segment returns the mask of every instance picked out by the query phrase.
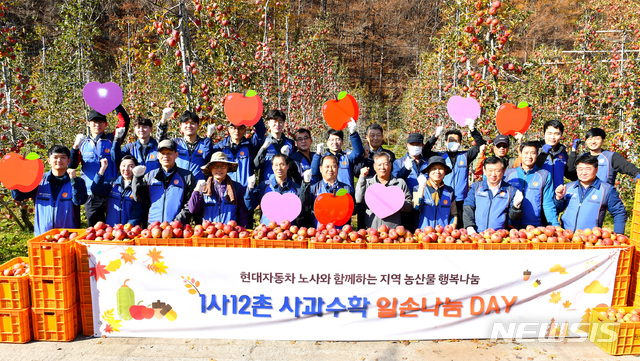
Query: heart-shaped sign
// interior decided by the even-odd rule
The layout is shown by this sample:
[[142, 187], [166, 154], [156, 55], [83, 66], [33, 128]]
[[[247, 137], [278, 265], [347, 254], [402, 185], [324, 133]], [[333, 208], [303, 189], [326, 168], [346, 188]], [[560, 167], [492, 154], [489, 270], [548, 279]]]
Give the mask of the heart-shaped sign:
[[295, 220], [300, 213], [302, 208], [301, 202], [297, 195], [293, 193], [280, 194], [276, 192], [269, 192], [264, 195], [261, 201], [261, 208], [265, 216], [271, 221], [279, 223], [284, 220], [292, 221]]
[[383, 219], [399, 211], [405, 203], [405, 195], [402, 189], [396, 186], [385, 186], [379, 183], [375, 183], [368, 187], [365, 193], [365, 201], [368, 208], [377, 216], [382, 219]]
[[83, 90], [83, 96], [85, 101], [88, 105], [99, 113], [105, 115], [116, 109], [116, 107], [122, 103], [123, 99], [123, 92], [119, 85], [112, 82], [108, 82], [103, 84], [99, 82], [91, 82], [86, 84]]
[[331, 193], [323, 193], [317, 196], [314, 205], [314, 214], [319, 223], [326, 224], [332, 222], [337, 226], [341, 226], [345, 224], [350, 220], [353, 213], [354, 207], [353, 197], [344, 189], [340, 189], [335, 196]]
[[502, 104], [498, 109], [496, 113], [496, 125], [500, 133], [506, 135], [515, 135], [515, 133], [519, 133], [524, 134], [530, 126], [532, 121], [532, 114], [531, 109], [526, 102], [520, 102], [517, 107], [513, 104], [509, 103]]
[[343, 91], [338, 95], [338, 99], [333, 99], [329, 100], [323, 105], [322, 112], [325, 122], [332, 128], [336, 130], [343, 130], [351, 120], [357, 121], [359, 114], [359, 108], [355, 98], [351, 95]]
[[255, 91], [249, 89], [245, 94], [235, 93], [228, 94], [225, 98], [224, 107], [225, 114], [231, 123], [237, 126], [243, 125], [252, 126], [258, 122], [262, 116], [263, 110], [263, 104], [262, 100]]
[[481, 109], [479, 104], [476, 99], [470, 97], [464, 98], [460, 96], [452, 96], [447, 103], [447, 110], [449, 115], [455, 122], [461, 126], [466, 126], [468, 121], [475, 121], [479, 117]]

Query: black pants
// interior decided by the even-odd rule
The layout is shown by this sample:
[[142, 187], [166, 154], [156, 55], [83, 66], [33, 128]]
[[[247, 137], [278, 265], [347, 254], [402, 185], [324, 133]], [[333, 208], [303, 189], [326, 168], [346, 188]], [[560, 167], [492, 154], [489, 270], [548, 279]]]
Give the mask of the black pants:
[[418, 225], [418, 220], [420, 215], [420, 211], [413, 209], [411, 211], [407, 212], [402, 212], [401, 215], [401, 220], [402, 224], [405, 228], [407, 230], [413, 233], [416, 229]]
[[106, 222], [107, 198], [105, 197], [101, 197], [92, 194], [88, 196], [88, 200], [85, 204], [85, 210], [87, 218], [88, 225], [91, 226], [95, 225], [99, 221]]
[[456, 201], [457, 211], [457, 224], [456, 228], [459, 229], [464, 228], [465, 226], [463, 220], [463, 208], [464, 200], [460, 201]]

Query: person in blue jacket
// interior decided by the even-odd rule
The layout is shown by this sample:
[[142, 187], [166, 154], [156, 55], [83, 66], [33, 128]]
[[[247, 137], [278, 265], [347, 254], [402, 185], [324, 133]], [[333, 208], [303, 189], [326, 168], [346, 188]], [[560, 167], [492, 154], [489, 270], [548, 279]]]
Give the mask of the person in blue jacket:
[[107, 120], [106, 116], [92, 109], [89, 114], [87, 124], [91, 134], [87, 137], [83, 134], [78, 134], [72, 147], [71, 154], [70, 168], [75, 169], [81, 164], [82, 176], [88, 189], [89, 196], [85, 208], [88, 224], [92, 225], [100, 221], [105, 221], [106, 214], [107, 198], [96, 196], [91, 193], [91, 185], [96, 174], [100, 168], [100, 160], [104, 158], [108, 159], [109, 165], [105, 173], [106, 180], [110, 182], [117, 177], [117, 165], [113, 160], [111, 152], [115, 134], [121, 138], [126, 137], [130, 120], [129, 116], [123, 106], [119, 105], [116, 109], [118, 121], [116, 125], [116, 129], [114, 133], [106, 134]]
[[119, 224], [143, 225], [147, 211], [145, 202], [137, 202], [133, 200], [132, 190], [133, 168], [138, 165], [137, 161], [132, 155], [127, 155], [122, 158], [119, 168], [120, 170], [120, 175], [117, 179], [110, 183], [106, 182], [104, 175], [108, 166], [108, 159], [102, 159], [100, 169], [94, 178], [92, 185], [92, 193], [108, 198], [107, 214], [105, 223], [112, 226]]
[[[176, 163], [179, 168], [186, 170], [192, 173], [196, 180], [204, 179], [201, 167], [207, 163], [212, 153], [212, 144], [211, 137], [215, 131], [215, 124], [210, 124], [207, 128], [207, 135], [204, 139], [198, 135], [200, 123], [200, 119], [196, 113], [187, 110], [183, 112], [179, 119], [182, 137], [173, 139], [177, 147], [178, 157]], [[157, 130], [156, 138], [160, 141], [167, 139], [168, 121], [171, 117], [173, 113], [173, 109], [169, 108], [164, 108], [161, 120]]]
[[543, 125], [544, 143], [541, 147], [542, 150], [538, 156], [536, 163], [538, 167], [547, 171], [551, 174], [553, 185], [553, 189], [555, 189], [560, 185], [564, 185], [564, 179], [567, 168], [568, 155], [565, 146], [560, 143], [564, 130], [564, 126], [559, 120], [550, 120]]
[[353, 149], [349, 154], [342, 150], [344, 139], [344, 131], [332, 129], [328, 130], [326, 140], [328, 151], [325, 153], [324, 144], [320, 142], [316, 147], [316, 152], [312, 159], [311, 169], [313, 178], [317, 179], [321, 179], [320, 165], [320, 161], [323, 156], [331, 154], [335, 155], [339, 161], [338, 180], [349, 185], [354, 190], [354, 167], [356, 162], [360, 161], [364, 153], [364, 149], [362, 141], [356, 130], [356, 122], [352, 120], [348, 124], [348, 128], [350, 135], [350, 139]]
[[506, 165], [502, 160], [496, 157], [488, 157], [484, 163], [484, 173], [486, 177], [484, 180], [477, 182], [472, 185], [464, 202], [464, 223], [470, 235], [490, 229], [505, 229], [510, 222], [521, 220], [523, 212], [521, 206], [524, 196], [520, 191], [503, 180]]
[[504, 180], [522, 192], [524, 196], [522, 207], [523, 215], [520, 221], [512, 220], [512, 225], [516, 228], [523, 228], [529, 225], [538, 226], [550, 225], [559, 226], [558, 215], [553, 199], [555, 195], [551, 176], [547, 170], [539, 169], [536, 165], [536, 160], [539, 150], [538, 142], [530, 141], [521, 144], [519, 148], [520, 152], [520, 166], [516, 168], [509, 168], [505, 173]]
[[213, 145], [212, 152], [224, 152], [229, 162], [236, 162], [238, 166], [236, 171], [229, 173], [231, 180], [239, 183], [246, 188], [249, 177], [253, 175], [255, 170], [253, 160], [264, 139], [266, 130], [264, 122], [261, 118], [254, 126], [254, 133], [250, 138], [246, 138], [247, 128], [246, 124], [237, 126], [231, 123], [227, 127], [229, 135]]
[[51, 170], [45, 173], [41, 182], [36, 188], [29, 192], [24, 193], [16, 190], [12, 190], [12, 197], [17, 201], [22, 201], [32, 198], [35, 206], [34, 235], [37, 236], [55, 228], [80, 228], [80, 206], [87, 201], [87, 189], [84, 180], [76, 176], [76, 170], [69, 168], [70, 158], [70, 151], [67, 147], [60, 145], [54, 145], [48, 151], [48, 160]]
[[136, 159], [138, 165], [144, 165], [147, 173], [159, 167], [158, 154], [157, 149], [158, 143], [156, 139], [151, 137], [153, 126], [151, 119], [142, 117], [138, 117], [133, 124], [136, 137], [136, 141], [132, 143], [128, 143], [122, 147], [122, 137], [116, 137], [113, 143], [112, 156], [113, 160], [116, 164], [120, 164], [121, 159], [126, 155], [130, 155]]
[[[296, 130], [294, 137], [295, 139], [296, 150], [290, 157], [295, 163], [298, 169], [298, 174], [302, 175], [305, 171], [311, 169], [312, 160], [315, 153], [311, 151], [311, 145], [313, 141], [311, 134], [309, 130], [305, 128], [300, 128]], [[312, 183], [316, 181], [316, 179], [312, 177]]]
[[576, 169], [578, 180], [556, 188], [554, 202], [559, 212], [565, 211], [561, 217], [563, 227], [572, 230], [602, 227], [607, 210], [613, 216], [614, 232], [623, 234], [625, 230], [627, 215], [625, 207], [615, 187], [597, 178], [598, 166], [598, 158], [589, 154], [585, 154], [576, 159]]
[[[244, 200], [246, 205], [249, 210], [255, 209], [260, 203], [265, 194], [271, 192], [278, 192], [279, 194], [292, 193], [301, 198], [301, 203], [305, 204], [306, 200], [301, 191], [301, 186], [288, 177], [289, 166], [290, 162], [287, 156], [280, 154], [276, 154], [271, 160], [273, 176], [262, 182], [256, 187], [255, 181], [255, 177], [250, 178], [246, 194]], [[270, 221], [263, 213], [260, 222], [267, 225]], [[292, 223], [296, 223], [294, 220]]]
[[[606, 132], [600, 128], [592, 128], [586, 132], [585, 139], [585, 144], [590, 152], [585, 154], [590, 154], [598, 158], [598, 171], [597, 175], [600, 180], [615, 186], [616, 179], [619, 172], [633, 177], [635, 181], [640, 180], [640, 169], [623, 157], [620, 153], [602, 149], [603, 144], [606, 137]], [[575, 173], [575, 162], [577, 155], [577, 149], [580, 143], [580, 139], [573, 140], [573, 147], [568, 157], [567, 168], [567, 178], [573, 180], [577, 180]]]
[[[266, 119], [268, 123], [270, 132], [266, 135], [261, 147], [258, 150], [254, 159], [254, 167], [259, 170], [260, 181], [269, 180], [274, 174], [271, 165], [273, 157], [278, 154], [282, 154], [288, 157], [292, 153], [296, 152], [295, 142], [284, 135], [286, 116], [281, 110], [273, 109], [267, 113]], [[291, 171], [297, 171], [297, 168], [291, 168]]]
[[445, 159], [439, 156], [432, 156], [428, 161], [426, 168], [420, 172], [428, 174], [428, 178], [422, 174], [417, 178], [418, 185], [417, 198], [414, 194], [416, 209], [418, 213], [418, 217], [417, 228], [423, 229], [428, 226], [434, 227], [437, 225], [445, 226], [450, 225], [456, 226], [457, 222], [456, 218], [458, 213], [456, 207], [455, 192], [453, 188], [444, 184], [444, 179], [446, 175], [452, 172], [451, 168], [447, 165]]
[[238, 163], [229, 161], [224, 152], [217, 152], [212, 155], [210, 162], [203, 168], [203, 172], [207, 178], [197, 182], [195, 189], [189, 201], [189, 210], [193, 215], [196, 223], [206, 220], [225, 223], [235, 220], [239, 226], [248, 227], [249, 221], [249, 214], [244, 202], [245, 188], [239, 183], [232, 180], [229, 174], [237, 171], [238, 167]]
[[[393, 162], [392, 176], [398, 178], [404, 179], [412, 195], [419, 189], [418, 178], [427, 168], [427, 162], [422, 156], [422, 152], [424, 145], [424, 138], [422, 134], [416, 133], [410, 133], [407, 139], [407, 152], [405, 156]], [[415, 230], [418, 222], [419, 212], [416, 208], [411, 211], [401, 214], [402, 223], [408, 230]]]
[[146, 173], [145, 166], [139, 165], [133, 168], [133, 176], [132, 189], [133, 199], [137, 202], [149, 202], [148, 224], [157, 221], [162, 222], [166, 221], [170, 222], [176, 220], [186, 225], [191, 221], [192, 215], [188, 208], [188, 202], [195, 187], [196, 183], [194, 176], [190, 171], [181, 168], [177, 165], [178, 151], [176, 143], [168, 138], [159, 142], [158, 149], [159, 158], [161, 167], [150, 172]]

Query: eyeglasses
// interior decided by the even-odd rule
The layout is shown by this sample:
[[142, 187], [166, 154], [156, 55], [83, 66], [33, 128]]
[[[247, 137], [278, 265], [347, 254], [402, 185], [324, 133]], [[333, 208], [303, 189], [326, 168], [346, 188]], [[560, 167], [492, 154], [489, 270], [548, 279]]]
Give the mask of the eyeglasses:
[[305, 141], [311, 139], [311, 137], [307, 136], [303, 137], [296, 138], [296, 141], [301, 142], [301, 141]]
[[588, 166], [584, 167], [577, 167], [576, 170], [578, 172], [591, 172], [595, 170], [595, 167], [591, 166]]
[[495, 147], [498, 148], [509, 148], [509, 146], [503, 143], [499, 143], [501, 144], [496, 144]]

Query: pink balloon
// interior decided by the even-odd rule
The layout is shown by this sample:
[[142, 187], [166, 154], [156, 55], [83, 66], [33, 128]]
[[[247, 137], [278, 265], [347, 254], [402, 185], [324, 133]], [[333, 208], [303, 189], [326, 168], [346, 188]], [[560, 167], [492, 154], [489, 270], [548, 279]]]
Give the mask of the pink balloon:
[[368, 187], [365, 193], [365, 201], [367, 206], [374, 214], [380, 218], [385, 218], [399, 211], [405, 203], [405, 195], [402, 189], [396, 186], [391, 186], [387, 187], [379, 183], [375, 183]]
[[460, 96], [454, 96], [449, 99], [447, 106], [447, 110], [449, 115], [455, 122], [461, 126], [465, 127], [468, 120], [474, 121], [480, 114], [481, 109], [479, 104], [476, 99], [470, 97], [464, 98]]
[[117, 106], [123, 102], [123, 92], [119, 85], [112, 82], [108, 82], [103, 84], [99, 82], [91, 82], [86, 84], [83, 90], [83, 95], [84, 99], [88, 105], [99, 113], [105, 115], [116, 109]]
[[290, 193], [280, 194], [276, 192], [269, 192], [264, 195], [261, 201], [261, 208], [265, 216], [271, 221], [279, 223], [284, 220], [292, 221], [295, 220], [300, 213], [302, 208], [302, 205], [300, 200], [296, 194]]

